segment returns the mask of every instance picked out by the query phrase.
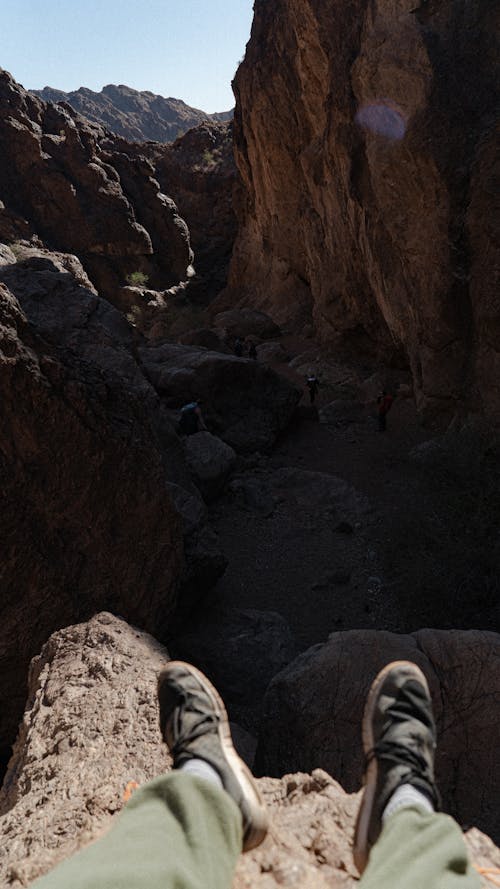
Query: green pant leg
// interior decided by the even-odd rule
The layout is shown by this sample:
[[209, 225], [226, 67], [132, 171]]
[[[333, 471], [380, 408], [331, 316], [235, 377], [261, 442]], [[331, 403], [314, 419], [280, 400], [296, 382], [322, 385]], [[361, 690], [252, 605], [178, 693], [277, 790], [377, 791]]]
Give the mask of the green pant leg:
[[438, 813], [430, 813], [418, 807], [404, 807], [388, 819], [377, 842], [372, 849], [367, 867], [359, 883], [360, 889], [429, 889], [480, 889], [480, 878], [471, 864], [462, 834], [456, 822], [449, 816]]
[[35, 889], [230, 889], [236, 862], [242, 847], [242, 828], [240, 811], [227, 793], [206, 780], [180, 772], [174, 772], [151, 781], [136, 791], [107, 834], [59, 865], [51, 872], [34, 883]]

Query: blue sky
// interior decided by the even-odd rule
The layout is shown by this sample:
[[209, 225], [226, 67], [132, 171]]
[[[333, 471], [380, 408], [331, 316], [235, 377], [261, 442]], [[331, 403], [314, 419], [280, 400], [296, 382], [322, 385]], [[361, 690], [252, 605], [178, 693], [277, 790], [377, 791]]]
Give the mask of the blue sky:
[[112, 0], [1, 0], [0, 49], [0, 66], [6, 69], [27, 88], [38, 89], [47, 85], [68, 91], [84, 86], [97, 90], [109, 83], [123, 83], [132, 87], [182, 99], [192, 106], [211, 112], [227, 110], [234, 104], [230, 83], [250, 35], [253, 0]]

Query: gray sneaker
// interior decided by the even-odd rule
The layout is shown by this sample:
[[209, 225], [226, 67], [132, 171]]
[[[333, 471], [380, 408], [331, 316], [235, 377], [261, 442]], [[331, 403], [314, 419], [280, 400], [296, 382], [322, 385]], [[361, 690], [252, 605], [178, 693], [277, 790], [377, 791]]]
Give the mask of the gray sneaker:
[[405, 661], [396, 661], [385, 667], [373, 682], [366, 703], [362, 727], [363, 746], [366, 758], [364, 789], [355, 829], [353, 855], [355, 864], [361, 874], [366, 867], [370, 850], [379, 837], [382, 827], [382, 816], [385, 806], [396, 789], [403, 784], [410, 784], [430, 799], [435, 808], [439, 807], [439, 795], [434, 782], [434, 758], [436, 743], [436, 733], [428, 684], [422, 672], [415, 664]]
[[268, 816], [266, 806], [250, 771], [235, 751], [232, 741], [227, 714], [221, 697], [203, 673], [191, 665], [180, 661], [171, 661], [159, 675], [158, 690], [160, 709], [160, 726], [173, 758], [175, 769], [194, 757], [205, 761], [219, 773], [224, 788], [240, 809], [243, 823], [243, 852], [259, 845], [265, 837], [268, 829]]

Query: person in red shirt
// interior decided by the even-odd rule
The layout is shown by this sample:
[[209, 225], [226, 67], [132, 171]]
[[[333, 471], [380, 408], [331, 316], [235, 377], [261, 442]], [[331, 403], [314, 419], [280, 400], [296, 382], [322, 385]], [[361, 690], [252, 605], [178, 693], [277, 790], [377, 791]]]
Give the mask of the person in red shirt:
[[393, 397], [384, 390], [377, 398], [378, 410], [379, 431], [386, 431], [386, 417], [393, 404]]

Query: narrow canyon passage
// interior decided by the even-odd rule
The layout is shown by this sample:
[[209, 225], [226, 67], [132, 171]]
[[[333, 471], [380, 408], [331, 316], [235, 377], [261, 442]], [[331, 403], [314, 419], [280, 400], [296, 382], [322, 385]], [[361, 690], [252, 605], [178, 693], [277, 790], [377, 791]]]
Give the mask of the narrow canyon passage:
[[[337, 425], [304, 418], [284, 436], [271, 456], [261, 458], [255, 467], [244, 472], [242, 485], [233, 482], [233, 491], [213, 508], [213, 519], [230, 566], [217, 586], [217, 602], [223, 606], [277, 611], [289, 622], [300, 649], [324, 641], [331, 631], [354, 628], [376, 628], [403, 631], [417, 626], [418, 617], [407, 612], [408, 601], [401, 589], [408, 566], [404, 556], [411, 547], [411, 524], [416, 520], [413, 491], [418, 485], [418, 471], [409, 458], [409, 451], [426, 438], [410, 401], [400, 401], [394, 408], [386, 435], [378, 432], [373, 409], [361, 406], [356, 421]], [[281, 491], [273, 498], [273, 477], [284, 468], [291, 469]], [[352, 499], [362, 501], [353, 509]], [[337, 479], [344, 483], [337, 492]], [[306, 473], [321, 474], [316, 479]]]
[[[305, 394], [294, 422], [269, 454], [240, 457], [226, 494], [211, 506], [210, 518], [229, 566], [182, 639], [175, 642], [172, 653], [193, 660], [220, 685], [234, 720], [257, 734], [262, 698], [269, 680], [298, 653], [326, 641], [331, 633], [352, 629], [385, 630], [404, 634], [424, 627], [492, 629], [495, 621], [494, 591], [486, 595], [487, 538], [477, 526], [472, 508], [478, 478], [457, 483], [454, 451], [441, 454], [438, 434], [422, 426], [412, 398], [396, 397], [384, 434], [378, 431], [375, 400], [350, 387], [334, 399], [327, 386], [320, 393], [317, 414], [308, 407]], [[357, 372], [354, 368], [339, 368], [339, 379], [353, 379]], [[460, 441], [459, 460], [468, 461], [467, 441]]]

